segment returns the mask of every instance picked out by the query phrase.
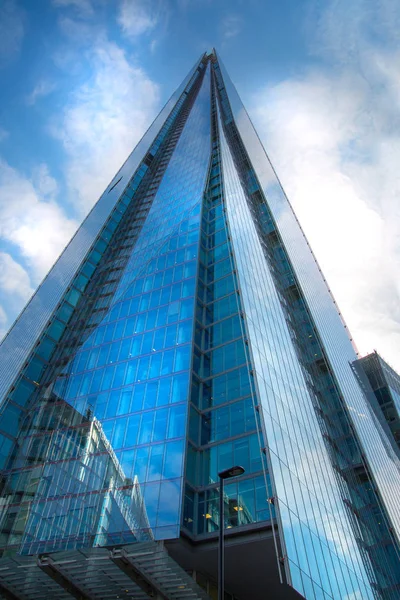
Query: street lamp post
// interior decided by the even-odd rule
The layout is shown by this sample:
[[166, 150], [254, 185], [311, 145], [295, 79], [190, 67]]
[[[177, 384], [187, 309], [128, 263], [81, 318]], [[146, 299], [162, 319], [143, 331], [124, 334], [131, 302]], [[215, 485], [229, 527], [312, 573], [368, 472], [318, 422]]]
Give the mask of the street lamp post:
[[224, 480], [241, 475], [246, 471], [242, 466], [235, 466], [218, 473], [220, 485], [219, 504], [219, 541], [218, 564], [218, 600], [224, 600]]

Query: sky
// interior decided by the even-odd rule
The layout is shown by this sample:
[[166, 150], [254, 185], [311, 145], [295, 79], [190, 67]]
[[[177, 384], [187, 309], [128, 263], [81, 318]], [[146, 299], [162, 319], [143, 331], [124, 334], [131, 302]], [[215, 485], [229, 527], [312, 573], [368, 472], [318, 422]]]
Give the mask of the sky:
[[400, 371], [400, 43], [400, 2], [394, 0], [130, 0], [0, 0], [0, 338], [12, 323], [85, 216], [175, 88], [204, 51], [216, 46], [252, 119], [300, 221], [361, 354], [376, 350], [395, 368]]

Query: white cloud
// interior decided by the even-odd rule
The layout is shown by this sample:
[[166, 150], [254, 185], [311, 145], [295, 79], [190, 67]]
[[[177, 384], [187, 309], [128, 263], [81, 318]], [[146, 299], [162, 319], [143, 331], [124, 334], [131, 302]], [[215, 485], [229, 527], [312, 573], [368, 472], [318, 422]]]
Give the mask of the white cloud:
[[130, 37], [136, 37], [152, 30], [158, 23], [160, 16], [161, 3], [153, 0], [121, 0], [117, 20], [124, 34]]
[[75, 9], [81, 16], [90, 16], [93, 14], [94, 10], [92, 5], [91, 0], [53, 0], [53, 5], [57, 7], [63, 8], [68, 7]]
[[7, 65], [19, 55], [24, 34], [24, 13], [14, 0], [2, 0], [0, 7], [0, 67]]
[[153, 39], [150, 43], [150, 51], [153, 55], [155, 53], [159, 44], [159, 39]]
[[43, 196], [47, 198], [50, 197], [50, 199], [56, 195], [58, 191], [58, 185], [56, 181], [50, 174], [47, 164], [43, 163], [34, 169], [32, 177], [34, 185], [37, 191]]
[[8, 295], [16, 296], [18, 300], [27, 301], [33, 293], [33, 291], [28, 273], [19, 263], [14, 260], [10, 254], [4, 252], [0, 252], [0, 288], [2, 293]]
[[58, 19], [58, 24], [61, 32], [67, 39], [67, 44], [61, 44], [55, 51], [53, 58], [56, 64], [62, 68], [68, 69], [68, 73], [73, 73], [80, 69], [81, 63], [84, 58], [84, 52], [88, 45], [96, 45], [98, 39], [101, 34], [101, 28], [95, 23], [88, 20], [76, 19], [62, 13]]
[[25, 102], [29, 105], [34, 105], [38, 99], [42, 98], [48, 95], [53, 92], [56, 88], [56, 84], [47, 80], [40, 80], [35, 86], [31, 93], [27, 97]]
[[228, 16], [221, 22], [222, 30], [222, 36], [225, 41], [231, 38], [235, 37], [240, 33], [242, 26], [242, 19], [238, 16], [233, 14]]
[[[345, 18], [350, 46], [346, 54], [340, 41], [342, 17], [338, 8], [342, 3], [338, 1], [328, 4], [326, 13], [320, 17], [322, 31], [325, 35], [331, 62], [335, 62], [335, 55], [341, 68], [310, 70], [302, 76], [259, 91], [253, 102], [252, 114], [257, 128], [280, 178], [360, 350], [363, 354], [375, 348], [390, 362], [400, 368], [400, 236], [399, 232], [400, 206], [400, 179], [397, 171], [400, 158], [400, 117], [398, 111], [400, 92], [398, 69], [400, 55], [373, 44], [364, 33], [364, 16], [354, 14], [353, 25]], [[367, 2], [357, 2], [357, 6], [365, 11]], [[382, 32], [387, 30], [387, 22], [380, 20]], [[383, 1], [382, 5], [394, 7], [394, 3]], [[336, 56], [335, 33], [339, 38]]]
[[53, 125], [52, 131], [55, 136], [61, 139], [68, 156], [66, 174], [71, 200], [78, 211], [82, 214], [87, 213], [140, 138], [156, 113], [159, 100], [158, 88], [148, 77], [143, 70], [127, 58], [123, 50], [114, 43], [99, 38], [86, 55], [91, 74], [90, 78], [71, 95], [70, 102], [65, 106], [62, 119]]
[[400, 26], [400, 12], [397, 0], [354, 0], [350, 3], [345, 0], [330, 0], [324, 3], [312, 2], [310, 11], [305, 20], [305, 29], [309, 43], [310, 49], [314, 54], [325, 57], [330, 61], [353, 67], [367, 62], [368, 54], [378, 46], [387, 47], [391, 43], [394, 47], [398, 47], [398, 33]]
[[20, 310], [32, 295], [34, 291], [31, 285], [30, 278], [26, 270], [9, 254], [5, 252], [0, 252], [0, 341], [7, 332], [12, 322], [15, 318]]
[[22, 175], [4, 161], [0, 160], [0, 238], [13, 245], [19, 252], [30, 267], [35, 284], [45, 275], [75, 231], [77, 224], [66, 217], [63, 211], [57, 204], [52, 196], [56, 190], [56, 186], [45, 165], [41, 165], [34, 174], [35, 183]]
[[1, 341], [7, 332], [9, 325], [9, 323], [7, 315], [3, 307], [0, 304], [0, 341]]

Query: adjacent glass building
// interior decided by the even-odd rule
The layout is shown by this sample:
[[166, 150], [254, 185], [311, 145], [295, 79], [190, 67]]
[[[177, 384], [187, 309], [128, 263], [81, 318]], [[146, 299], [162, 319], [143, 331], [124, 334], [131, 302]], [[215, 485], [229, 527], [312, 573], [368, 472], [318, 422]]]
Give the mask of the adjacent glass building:
[[[215, 598], [216, 541], [221, 524], [226, 529], [226, 597], [243, 600], [269, 597], [346, 600], [376, 599], [394, 600], [400, 597], [400, 451], [374, 404], [368, 374], [359, 365], [350, 335], [298, 222], [244, 108], [215, 50], [202, 56], [118, 172], [0, 345], [0, 468], [0, 597], [41, 599], [50, 592], [61, 598]], [[239, 463], [246, 472], [225, 485], [225, 523], [220, 523], [218, 509], [218, 472]]]
[[361, 370], [367, 377], [372, 388], [375, 399], [371, 403], [374, 411], [377, 417], [386, 429], [388, 436], [396, 445], [400, 447], [400, 377], [384, 360], [376, 351], [375, 352], [360, 359], [354, 365], [357, 371]]

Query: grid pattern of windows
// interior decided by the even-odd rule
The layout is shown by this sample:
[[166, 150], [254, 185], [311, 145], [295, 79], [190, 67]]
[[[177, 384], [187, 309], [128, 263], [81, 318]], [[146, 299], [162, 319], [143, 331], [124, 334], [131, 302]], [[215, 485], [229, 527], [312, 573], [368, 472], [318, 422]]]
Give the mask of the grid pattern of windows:
[[[168, 101], [112, 181], [81, 226], [6, 336], [0, 347], [0, 402], [2, 403], [19, 370], [23, 368], [48, 321], [61, 303], [67, 287], [71, 284], [82, 263], [87, 257], [120, 197], [122, 189], [140, 166], [150, 145], [158, 143], [157, 137], [180, 98], [186, 98], [186, 93], [198, 78], [200, 67], [204, 59], [204, 55], [196, 63], [182, 83]], [[119, 183], [113, 188], [118, 179]]]
[[371, 404], [378, 419], [386, 425], [386, 431], [389, 427], [388, 437], [390, 441], [392, 435], [395, 443], [400, 448], [400, 378], [382, 358], [376, 352], [357, 361], [354, 365], [355, 370], [360, 378], [365, 374], [371, 386], [375, 398], [370, 398]]
[[292, 585], [307, 598], [314, 598], [325, 593], [326, 597], [344, 597], [350, 593], [361, 593], [362, 597], [373, 598], [356, 543], [352, 535], [345, 508], [341, 500], [313, 407], [274, 283], [266, 262], [242, 184], [237, 173], [231, 153], [221, 126], [222, 146], [222, 158], [228, 215], [237, 262], [238, 276], [242, 285], [242, 300], [247, 319], [250, 341], [263, 415], [269, 458], [278, 504], [280, 521]]
[[191, 402], [189, 421], [185, 503], [183, 525], [188, 532], [197, 536], [213, 533], [220, 528], [218, 509], [218, 472], [237, 464], [245, 468], [245, 475], [236, 482], [228, 486], [225, 491], [226, 517], [224, 527], [231, 528], [262, 521], [271, 522], [270, 506], [267, 499], [270, 494], [269, 483], [263, 462], [259, 419], [255, 407], [257, 403], [250, 369], [243, 316], [232, 248], [226, 220], [219, 143], [216, 125], [215, 103], [213, 101], [213, 142], [208, 181], [203, 200], [197, 292]]
[[[220, 60], [218, 60], [221, 86], [221, 105], [224, 116], [224, 124], [228, 129], [231, 123], [235, 124], [236, 131], [235, 136], [245, 149], [251, 169], [241, 173], [241, 184], [248, 194], [252, 193], [251, 182], [256, 182], [253, 192], [259, 197], [259, 202], [267, 201], [269, 210], [279, 231], [279, 238], [284, 246], [284, 256], [280, 250], [283, 268], [286, 260], [287, 285], [290, 285], [290, 270], [288, 260], [293, 267], [302, 297], [303, 307], [298, 306], [314, 324], [318, 339], [315, 339], [317, 351], [322, 351], [337, 388], [340, 408], [336, 409], [344, 416], [342, 424], [350, 423], [351, 432], [348, 441], [339, 439], [337, 444], [331, 434], [323, 432], [324, 439], [330, 447], [343, 445], [344, 454], [357, 456], [355, 445], [362, 450], [362, 460], [369, 468], [361, 474], [359, 489], [355, 493], [364, 497], [362, 502], [366, 505], [371, 498], [369, 475], [375, 484], [384, 503], [383, 520], [382, 515], [382, 505], [375, 494], [373, 506], [360, 512], [359, 505], [343, 493], [338, 507], [343, 502], [347, 510], [347, 518], [353, 523], [356, 537], [360, 536], [360, 525], [364, 541], [359, 545], [362, 555], [367, 549], [369, 554], [365, 562], [372, 585], [389, 598], [397, 598], [400, 581], [398, 550], [398, 541], [400, 533], [400, 513], [395, 491], [400, 484], [400, 466], [396, 454], [385, 442], [385, 434], [369, 407], [368, 402], [350, 366], [356, 357], [349, 334], [296, 218], [235, 89]], [[380, 541], [376, 544], [370, 540], [368, 528]], [[385, 555], [385, 559], [374, 554], [377, 550]], [[364, 526], [364, 516], [369, 523], [366, 532]], [[317, 417], [320, 424], [319, 408], [317, 405]], [[326, 373], [320, 373], [327, 383]], [[360, 443], [354, 444], [354, 434]], [[283, 308], [285, 300], [280, 297]], [[349, 476], [354, 477], [354, 469]], [[390, 532], [388, 518], [392, 528]], [[347, 454], [346, 445], [350, 448]], [[342, 472], [345, 478], [348, 473]]]
[[[314, 598], [314, 589], [324, 589], [333, 598], [331, 578], [339, 588], [333, 591], [337, 597], [344, 596], [354, 587], [355, 592], [360, 589], [356, 574], [345, 567], [345, 578], [342, 573], [341, 561], [345, 557], [350, 560], [358, 554], [357, 547], [350, 549], [341, 547], [342, 541], [348, 540], [351, 545], [351, 534], [342, 530], [341, 517], [346, 524], [345, 512], [335, 491], [334, 478], [319, 431], [312, 406], [307, 408], [308, 396], [305, 382], [299, 367], [276, 293], [259, 246], [256, 241], [257, 235], [242, 191], [242, 202], [238, 203], [241, 184], [233, 168], [233, 162], [225, 141], [223, 145], [223, 159], [227, 174], [225, 179], [230, 223], [237, 235], [233, 235], [234, 243], [242, 244], [238, 266], [239, 275], [246, 279], [243, 300], [248, 320], [249, 333], [264, 416], [270, 459], [279, 505], [279, 511], [293, 586], [307, 597]], [[365, 586], [361, 580], [362, 597], [373, 597]], [[268, 297], [268, 305], [258, 310], [256, 302], [261, 302]], [[325, 577], [328, 571], [327, 581], [321, 581], [320, 572]], [[259, 273], [259, 279], [254, 280], [253, 272]], [[321, 560], [328, 565], [318, 565], [317, 560]], [[255, 265], [248, 261], [252, 255]], [[328, 532], [336, 531], [337, 538]], [[341, 544], [336, 548], [335, 539]], [[229, 202], [234, 196], [235, 204]]]
[[[198, 253], [200, 225], [200, 208], [207, 170], [210, 142], [210, 67], [204, 69], [203, 81], [163, 175], [152, 194], [154, 198], [124, 268], [119, 274], [105, 313], [95, 327], [83, 328], [80, 341], [74, 339], [85, 311], [74, 315], [76, 322], [59, 353], [20, 437], [20, 446], [9, 478], [11, 510], [3, 511], [3, 543], [13, 545], [22, 540], [22, 551], [28, 553], [89, 545], [124, 543], [147, 536], [158, 539], [178, 537], [180, 525], [183, 467], [195, 303], [194, 277]], [[108, 283], [102, 277], [104, 261], [112, 262], [112, 247], [96, 270], [92, 296], [95, 300]], [[32, 472], [32, 467], [36, 474], [36, 482], [30, 497], [19, 503], [18, 492], [26, 486], [19, 473]], [[93, 422], [102, 441], [102, 449], [92, 443]], [[21, 481], [13, 494], [11, 481]], [[12, 513], [13, 525], [6, 521]], [[117, 231], [118, 242], [122, 239], [121, 231]], [[71, 348], [75, 350], [71, 357], [67, 355]]]
[[[179, 122], [187, 111], [201, 79], [205, 64], [200, 61], [171, 98], [80, 228], [0, 346], [1, 367], [0, 388], [1, 409], [0, 426], [0, 468], [5, 468], [12, 451], [14, 439], [22, 423], [25, 409], [38, 392], [38, 387], [45, 377], [49, 363], [60, 363], [55, 354], [59, 342], [62, 337], [66, 360], [75, 351], [83, 321], [88, 329], [99, 323], [106, 313], [124, 262], [124, 256], [129, 254], [143, 223], [149, 206], [159, 183], [158, 175], [150, 174], [148, 158], [162, 152], [162, 157], [158, 161], [160, 170], [168, 163], [170, 151], [164, 146], [167, 137], [169, 146], [173, 145], [180, 133]], [[141, 198], [138, 189], [150, 175], [151, 181], [151, 194], [147, 193], [145, 198]], [[69, 328], [75, 341], [72, 345], [64, 342]], [[117, 186], [124, 178], [129, 180], [122, 194]], [[134, 226], [128, 226], [128, 236], [122, 234], [134, 212]], [[95, 304], [86, 301], [94, 287]], [[146, 147], [154, 139], [144, 161], [140, 163]], [[82, 308], [83, 303], [89, 318], [85, 321]], [[79, 262], [90, 244], [89, 249], [79, 267]], [[17, 366], [18, 360], [23, 367], [19, 374]], [[105, 259], [105, 252], [109, 255], [108, 265]]]

